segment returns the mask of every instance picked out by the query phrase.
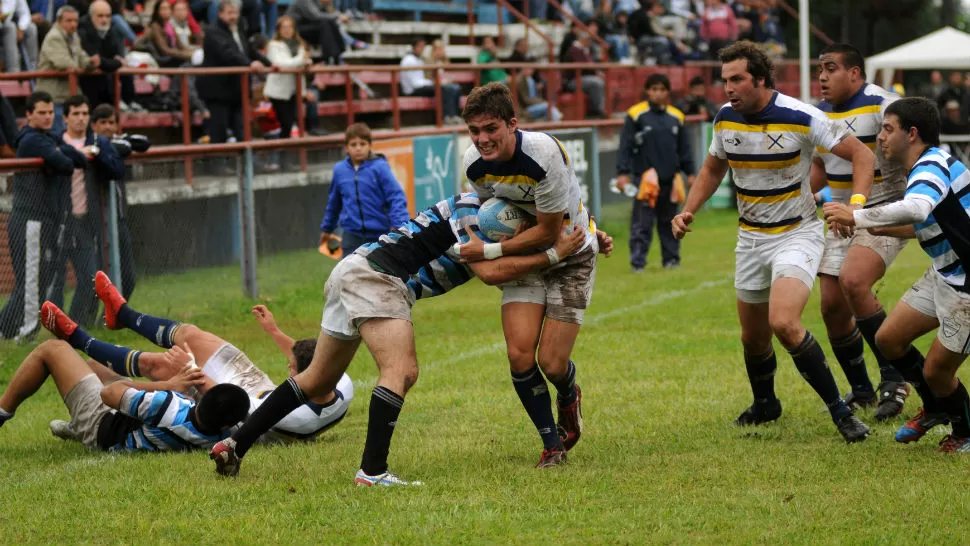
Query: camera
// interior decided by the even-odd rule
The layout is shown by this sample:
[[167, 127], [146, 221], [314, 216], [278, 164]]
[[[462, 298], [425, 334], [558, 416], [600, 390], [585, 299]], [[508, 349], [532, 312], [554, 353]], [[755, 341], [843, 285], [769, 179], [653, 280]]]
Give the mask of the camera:
[[127, 158], [133, 152], [141, 153], [146, 151], [150, 148], [151, 144], [150, 140], [145, 135], [131, 134], [126, 133], [114, 136], [111, 142], [112, 145], [122, 158]]

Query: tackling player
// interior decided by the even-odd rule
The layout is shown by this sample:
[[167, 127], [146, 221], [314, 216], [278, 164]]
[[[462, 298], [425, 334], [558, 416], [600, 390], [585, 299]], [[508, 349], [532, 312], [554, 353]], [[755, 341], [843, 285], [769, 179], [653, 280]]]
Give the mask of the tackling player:
[[[844, 400], [851, 408], [878, 406], [874, 416], [878, 422], [898, 416], [910, 391], [901, 374], [888, 362], [875, 343], [875, 335], [887, 314], [871, 289], [906, 244], [906, 239], [874, 235], [869, 230], [859, 229], [847, 237], [837, 233], [838, 229], [829, 229], [825, 238], [825, 249], [819, 269], [822, 314], [833, 351], [851, 386], [851, 391]], [[899, 166], [885, 161], [881, 152], [876, 146], [876, 138], [881, 130], [884, 111], [898, 96], [866, 81], [863, 57], [855, 47], [847, 44], [832, 44], [821, 51], [818, 77], [823, 100], [818, 106], [834, 123], [842, 125], [870, 148], [876, 148], [876, 166], [873, 185], [866, 208], [900, 199], [905, 191], [905, 174]], [[830, 186], [833, 201], [849, 204], [852, 192], [853, 165], [825, 148], [820, 148], [812, 166], [812, 191], [819, 191], [824, 184]], [[878, 363], [881, 377], [877, 395], [870, 381], [865, 364], [863, 338], [870, 347]]]
[[755, 402], [736, 419], [736, 425], [758, 425], [779, 419], [783, 410], [773, 388], [777, 364], [772, 342], [773, 334], [790, 353], [799, 372], [824, 401], [841, 435], [849, 442], [865, 440], [870, 430], [856, 418], [842, 399], [820, 345], [801, 323], [801, 314], [809, 298], [824, 247], [823, 223], [818, 219], [809, 181], [810, 160], [816, 147], [822, 147], [853, 164], [853, 203], [865, 199], [871, 188], [875, 159], [873, 153], [844, 127], [833, 122], [816, 108], [774, 91], [773, 65], [761, 49], [751, 42], [741, 41], [719, 51], [725, 90], [730, 102], [717, 113], [710, 152], [681, 213], [674, 217], [673, 230], [677, 237], [685, 236], [697, 210], [715, 192], [728, 168], [732, 168], [740, 217], [736, 261], [735, 285], [745, 363]]
[[[581, 390], [576, 384], [576, 367], [570, 356], [592, 294], [596, 269], [597, 240], [594, 226], [582, 202], [580, 186], [564, 149], [558, 140], [548, 134], [518, 130], [510, 91], [504, 84], [496, 82], [474, 89], [468, 96], [462, 114], [473, 143], [465, 153], [463, 168], [481, 200], [499, 196], [536, 215], [537, 224], [513, 239], [489, 244], [473, 241], [461, 247], [461, 257], [470, 262], [546, 250], [552, 245], [563, 223], [584, 233], [584, 243], [576, 253], [551, 256], [552, 267], [542, 273], [534, 273], [502, 286], [502, 321], [514, 388], [541, 437], [544, 446], [537, 467], [551, 467], [566, 461], [566, 452], [578, 442], [582, 433]], [[546, 378], [557, 388], [558, 427], [553, 417]]]
[[[970, 174], [964, 164], [939, 148], [940, 118], [936, 104], [924, 98], [905, 98], [895, 102], [886, 109], [878, 141], [886, 159], [909, 172], [905, 195], [902, 200], [874, 208], [853, 210], [840, 203], [827, 203], [823, 210], [827, 221], [861, 229], [880, 230], [881, 234], [903, 237], [916, 237], [933, 263], [893, 309], [877, 333], [876, 340], [881, 351], [914, 387], [923, 399], [923, 408], [896, 433], [896, 440], [905, 443], [919, 440], [932, 427], [950, 421], [953, 432], [941, 441], [939, 451], [970, 453], [970, 395], [955, 374], [970, 352], [970, 283], [965, 268], [970, 262]], [[910, 343], [936, 328], [940, 328], [925, 358]]]
[[[42, 306], [42, 324], [55, 335], [123, 376], [148, 378], [154, 381], [167, 380], [175, 375], [187, 364], [201, 362], [201, 368], [207, 377], [204, 385], [197, 390], [201, 395], [217, 384], [227, 383], [242, 387], [250, 398], [252, 412], [275, 387], [271, 379], [240, 350], [221, 338], [196, 326], [138, 312], [131, 308], [105, 274], [99, 270], [95, 277], [95, 291], [105, 306], [105, 322], [109, 329], [128, 328], [169, 351], [165, 353], [144, 352], [94, 339], [50, 301]], [[353, 382], [344, 374], [335, 390], [309, 400], [289, 414], [260, 440], [278, 442], [313, 438], [337, 423], [345, 416], [353, 395]], [[295, 341], [279, 329], [270, 311], [260, 304], [252, 310], [260, 323], [287, 358], [290, 376], [294, 375], [308, 366], [314, 351], [316, 339]], [[52, 423], [52, 431], [63, 429], [65, 425]]]

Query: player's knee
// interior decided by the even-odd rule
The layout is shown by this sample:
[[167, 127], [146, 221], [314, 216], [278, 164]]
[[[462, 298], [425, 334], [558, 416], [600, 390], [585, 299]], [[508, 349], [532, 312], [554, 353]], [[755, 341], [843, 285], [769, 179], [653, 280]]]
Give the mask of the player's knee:
[[840, 276], [839, 280], [840, 286], [847, 299], [851, 302], [870, 295], [871, 293], [871, 285], [869, 280], [858, 274], [851, 272], [846, 272]]
[[909, 344], [908, 342], [904, 342], [885, 328], [880, 328], [875, 335], [875, 343], [880, 352], [888, 359], [895, 360], [903, 357]]
[[510, 344], [507, 349], [507, 356], [512, 370], [518, 372], [523, 372], [532, 368], [536, 362], [534, 349], [527, 349]]
[[769, 317], [770, 326], [774, 334], [785, 347], [790, 348], [797, 346], [801, 342], [804, 335], [804, 329], [798, 316], [779, 315]]
[[555, 381], [565, 377], [568, 369], [568, 363], [569, 359], [568, 355], [564, 356], [554, 355], [544, 355], [540, 353], [538, 361], [538, 364], [544, 375], [549, 379]]
[[33, 351], [34, 353], [44, 357], [46, 357], [57, 352], [67, 350], [72, 350], [72, 348], [67, 341], [56, 339], [49, 339], [39, 344]]
[[176, 343], [191, 343], [191, 339], [198, 337], [204, 333], [201, 329], [193, 324], [183, 323], [176, 332]]
[[746, 354], [754, 354], [758, 355], [766, 353], [770, 349], [772, 332], [769, 330], [761, 331], [753, 329], [742, 329], [741, 338], [741, 343]]
[[924, 378], [927, 384], [934, 393], [938, 396], [945, 396], [951, 393], [953, 385], [953, 374], [948, 371], [932, 365], [927, 365], [924, 369]]

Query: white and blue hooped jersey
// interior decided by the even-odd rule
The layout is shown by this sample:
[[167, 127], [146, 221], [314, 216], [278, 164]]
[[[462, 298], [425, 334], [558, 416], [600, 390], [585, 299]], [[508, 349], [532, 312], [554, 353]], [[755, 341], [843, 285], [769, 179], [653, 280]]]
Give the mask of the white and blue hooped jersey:
[[[438, 257], [419, 269], [417, 273], [406, 283], [409, 291], [414, 295], [414, 300], [441, 295], [471, 280], [475, 275], [471, 268], [461, 260], [451, 247]], [[476, 194], [461, 194], [462, 207], [456, 206], [453, 210], [451, 222], [459, 243], [463, 244], [469, 242], [468, 229], [472, 230], [482, 241], [488, 241], [481, 232], [478, 225], [478, 211], [480, 207], [480, 202]]]
[[122, 442], [107, 448], [113, 450], [176, 451], [194, 449], [209, 449], [217, 442], [229, 436], [230, 431], [224, 431], [211, 436], [199, 432], [190, 418], [191, 411], [196, 406], [195, 402], [179, 393], [172, 391], [158, 391], [150, 392], [130, 388], [123, 394], [119, 411], [141, 423], [141, 427], [130, 429]]
[[816, 147], [832, 149], [850, 134], [844, 124], [836, 124], [817, 108], [775, 91], [769, 103], [762, 111], [749, 115], [738, 113], [728, 104], [719, 111], [714, 122], [714, 133], [709, 153], [720, 159], [726, 159], [733, 170], [741, 232], [759, 238], [770, 237], [790, 231], [806, 223], [818, 221], [809, 179], [811, 163]]
[[[881, 150], [877, 144], [877, 137], [881, 130], [885, 109], [900, 97], [873, 84], [864, 84], [862, 88], [844, 104], [836, 106], [824, 100], [819, 103], [818, 108], [837, 124], [841, 124], [876, 154], [876, 169], [874, 173], [873, 185], [868, 200], [867, 208], [901, 199], [906, 189], [906, 177], [903, 169], [885, 160]], [[827, 148], [817, 146], [817, 151], [825, 166], [826, 179], [831, 191], [833, 201], [848, 204], [852, 193], [853, 172], [851, 162], [836, 156]]]
[[936, 147], [930, 147], [919, 158], [909, 174], [905, 199], [924, 199], [932, 203], [934, 208], [926, 220], [914, 226], [917, 238], [925, 252], [932, 258], [934, 268], [946, 283], [963, 292], [970, 292], [964, 264], [970, 263], [970, 173], [965, 165], [946, 152]]

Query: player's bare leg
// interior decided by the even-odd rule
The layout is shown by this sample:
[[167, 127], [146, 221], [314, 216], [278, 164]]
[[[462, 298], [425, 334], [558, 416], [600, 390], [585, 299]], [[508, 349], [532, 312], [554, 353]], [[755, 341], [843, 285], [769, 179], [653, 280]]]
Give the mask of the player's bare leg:
[[91, 369], [69, 344], [60, 340], [48, 340], [37, 346], [25, 359], [14, 373], [4, 393], [0, 398], [0, 427], [6, 421], [10, 419], [21, 404], [41, 387], [49, 376], [53, 377], [59, 393], [63, 399], [85, 377], [93, 373]]
[[557, 465], [565, 461], [565, 448], [557, 429], [551, 407], [551, 399], [547, 383], [536, 361], [536, 353], [539, 343], [546, 306], [540, 304], [519, 302], [502, 304], [502, 321], [513, 385], [520, 400], [542, 439], [544, 448], [537, 467], [543, 468]]
[[845, 402], [851, 408], [874, 407], [878, 401], [872, 384], [868, 376], [864, 355], [864, 339], [857, 327], [852, 310], [844, 294], [838, 277], [819, 273], [821, 313], [833, 351], [850, 385], [850, 391], [846, 396]]
[[881, 352], [875, 342], [876, 334], [886, 318], [886, 313], [871, 288], [885, 275], [886, 267], [883, 259], [875, 250], [863, 246], [853, 245], [848, 249], [839, 280], [847, 301], [856, 319], [859, 331], [869, 345], [877, 361], [880, 371], [880, 381], [877, 392], [879, 406], [875, 414], [876, 421], [883, 421], [896, 417], [902, 412], [905, 401], [909, 394], [909, 388], [904, 378]]
[[557, 388], [558, 432], [562, 439], [564, 448], [568, 451], [580, 440], [583, 427], [581, 404], [582, 391], [575, 382], [576, 369], [570, 357], [580, 330], [580, 324], [560, 321], [546, 317], [543, 325], [538, 352], [538, 363], [546, 377]]

